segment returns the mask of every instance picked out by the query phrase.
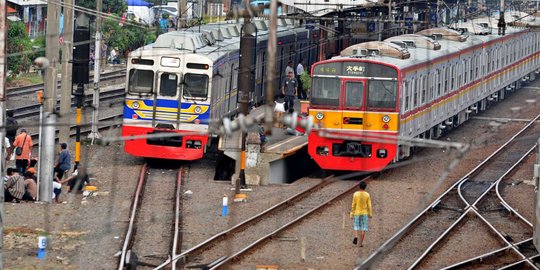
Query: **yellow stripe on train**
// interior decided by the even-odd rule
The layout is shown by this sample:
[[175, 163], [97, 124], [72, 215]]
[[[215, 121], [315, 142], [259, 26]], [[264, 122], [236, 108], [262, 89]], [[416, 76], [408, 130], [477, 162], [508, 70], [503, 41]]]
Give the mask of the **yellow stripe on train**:
[[[126, 104], [128, 108], [135, 110], [138, 110], [149, 111], [153, 110], [153, 107], [151, 106], [146, 105], [142, 100], [126, 100]], [[191, 104], [189, 108], [185, 109], [182, 109], [180, 113], [197, 114], [203, 114], [207, 112], [210, 106], [206, 105], [197, 104]], [[157, 106], [156, 111], [163, 112], [167, 112], [178, 113], [178, 108], [168, 107], [158, 107]], [[200, 107], [201, 110], [200, 113], [196, 113], [195, 110], [196, 107]]]
[[368, 130], [376, 131], [380, 130], [385, 131], [391, 131], [398, 132], [399, 115], [395, 112], [376, 112], [337, 110], [326, 110], [310, 109], [309, 114], [314, 117], [315, 123], [319, 125], [322, 128], [350, 130]]

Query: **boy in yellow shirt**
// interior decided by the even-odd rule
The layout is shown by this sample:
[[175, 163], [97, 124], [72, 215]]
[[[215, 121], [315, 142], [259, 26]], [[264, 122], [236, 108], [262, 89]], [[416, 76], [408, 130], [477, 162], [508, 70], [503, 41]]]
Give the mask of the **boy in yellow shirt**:
[[359, 231], [361, 231], [360, 240], [360, 246], [363, 247], [363, 240], [365, 236], [366, 231], [368, 231], [368, 217], [371, 218], [372, 216], [372, 212], [371, 199], [369, 193], [365, 191], [367, 185], [363, 180], [359, 185], [360, 190], [355, 192], [353, 196], [351, 212], [350, 213], [350, 217], [353, 221], [354, 236], [353, 243], [355, 245], [357, 244], [359, 235]]

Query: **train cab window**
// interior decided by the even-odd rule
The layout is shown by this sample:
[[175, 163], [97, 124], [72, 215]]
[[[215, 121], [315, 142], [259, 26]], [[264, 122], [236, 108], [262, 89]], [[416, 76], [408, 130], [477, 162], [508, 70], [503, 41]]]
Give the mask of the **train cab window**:
[[208, 83], [209, 79], [208, 75], [187, 73], [184, 77], [184, 81], [183, 96], [187, 98], [207, 98], [208, 92]]
[[370, 80], [368, 83], [367, 106], [371, 108], [384, 108], [395, 109], [397, 101], [397, 96], [398, 92], [397, 81]]
[[154, 72], [150, 70], [131, 69], [129, 73], [129, 79], [128, 92], [130, 93], [145, 94], [149, 94], [153, 92], [154, 76]]
[[339, 106], [340, 90], [340, 80], [337, 78], [333, 78], [313, 77], [312, 82], [312, 89], [311, 104], [315, 105], [324, 106]]
[[348, 108], [354, 108], [359, 109], [362, 107], [364, 94], [364, 83], [362, 82], [347, 82], [345, 88], [345, 107]]
[[177, 80], [178, 76], [175, 74], [167, 73], [163, 73], [160, 77], [160, 95], [163, 96], [167, 96], [172, 97], [176, 96], [177, 90]]

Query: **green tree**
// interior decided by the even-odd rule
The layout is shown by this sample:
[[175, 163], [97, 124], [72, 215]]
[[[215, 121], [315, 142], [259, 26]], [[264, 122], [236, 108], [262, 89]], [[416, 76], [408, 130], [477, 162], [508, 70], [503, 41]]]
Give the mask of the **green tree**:
[[[108, 12], [110, 11], [112, 13], [121, 16], [122, 12], [127, 10], [127, 4], [125, 0], [108, 0], [102, 2], [102, 12]], [[95, 0], [76, 0], [75, 3], [76, 5], [95, 10], [97, 1]]]
[[7, 45], [7, 49], [9, 57], [7, 58], [8, 70], [15, 75], [21, 72], [24, 72], [29, 70], [31, 63], [31, 58], [32, 42], [28, 36], [25, 27], [24, 23], [20, 21], [16, 22], [8, 21]]
[[103, 25], [103, 31], [104, 37], [109, 48], [117, 47], [122, 55], [125, 51], [130, 50], [130, 51], [138, 48], [150, 43], [154, 41], [156, 37], [153, 30], [148, 27], [128, 24], [123, 26], [120, 26], [118, 21], [110, 19], [107, 19]]

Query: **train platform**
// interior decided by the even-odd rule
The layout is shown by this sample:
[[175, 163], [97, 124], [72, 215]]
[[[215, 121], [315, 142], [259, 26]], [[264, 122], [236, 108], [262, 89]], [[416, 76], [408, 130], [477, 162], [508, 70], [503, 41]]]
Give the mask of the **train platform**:
[[[272, 135], [267, 137], [267, 142], [261, 148], [259, 137], [258, 129], [249, 132], [246, 141], [246, 181], [248, 185], [261, 185], [285, 183], [297, 178], [297, 173], [307, 170], [314, 164], [307, 153], [307, 135], [302, 135], [292, 134], [284, 127], [279, 127], [273, 126], [272, 131]], [[237, 161], [236, 166], [235, 173], [232, 178], [233, 185], [240, 170], [240, 166], [241, 136], [241, 132], [237, 131], [233, 135], [221, 137], [217, 148], [227, 156]], [[264, 105], [251, 110], [250, 115], [262, 116], [264, 113]], [[301, 104], [296, 100], [294, 108], [296, 112], [301, 112]], [[290, 166], [295, 170], [286, 170]], [[305, 162], [307, 160], [312, 162]]]

